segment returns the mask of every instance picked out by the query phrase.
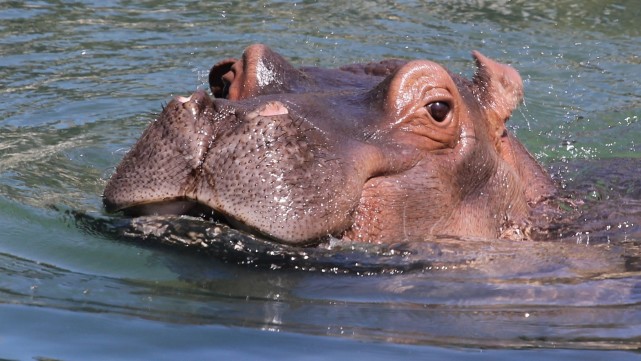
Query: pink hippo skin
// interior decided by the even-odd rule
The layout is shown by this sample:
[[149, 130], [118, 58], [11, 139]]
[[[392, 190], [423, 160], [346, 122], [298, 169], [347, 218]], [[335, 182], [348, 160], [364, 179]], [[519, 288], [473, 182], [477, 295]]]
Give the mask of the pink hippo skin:
[[516, 70], [474, 52], [477, 69], [472, 80], [455, 75], [437, 63], [425, 60], [388, 60], [377, 63], [355, 64], [336, 69], [296, 68], [264, 45], [252, 45], [246, 49], [241, 59], [227, 59], [212, 67], [209, 78], [213, 98], [200, 90], [188, 97], [175, 97], [154, 120], [114, 172], [103, 194], [107, 211], [123, 211], [130, 215], [188, 213], [205, 209], [235, 227], [289, 245], [313, 245], [330, 236], [368, 242], [384, 242], [423, 239], [432, 235], [474, 236], [488, 238], [522, 237], [519, 227], [527, 224], [533, 207], [556, 191], [545, 171], [506, 128], [505, 123], [523, 96], [522, 81]]

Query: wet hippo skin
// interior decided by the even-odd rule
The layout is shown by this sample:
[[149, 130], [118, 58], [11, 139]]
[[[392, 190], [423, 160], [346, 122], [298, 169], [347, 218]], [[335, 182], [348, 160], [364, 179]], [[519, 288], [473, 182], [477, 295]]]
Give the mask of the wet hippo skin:
[[455, 75], [437, 63], [425, 60], [387, 60], [375, 63], [349, 65], [338, 69], [296, 68], [264, 45], [251, 45], [240, 58], [221, 61], [211, 69], [209, 81], [213, 97], [200, 90], [188, 97], [175, 97], [148, 128], [118, 166], [103, 192], [107, 211], [123, 211], [128, 215], [188, 213], [205, 210], [235, 227], [286, 244], [311, 245], [331, 236], [369, 242], [389, 242], [438, 235], [478, 236], [488, 238], [522, 237], [519, 228], [526, 224], [534, 206], [555, 192], [554, 185], [541, 167], [504, 125], [523, 96], [522, 80], [515, 69], [473, 52], [477, 68], [472, 80]]

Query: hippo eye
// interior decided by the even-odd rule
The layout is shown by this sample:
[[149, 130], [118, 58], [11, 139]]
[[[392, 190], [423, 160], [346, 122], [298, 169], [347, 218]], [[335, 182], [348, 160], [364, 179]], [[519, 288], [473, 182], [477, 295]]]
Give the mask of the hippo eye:
[[451, 109], [449, 104], [445, 102], [437, 101], [427, 105], [427, 109], [429, 113], [436, 122], [440, 123], [446, 120], [449, 114]]

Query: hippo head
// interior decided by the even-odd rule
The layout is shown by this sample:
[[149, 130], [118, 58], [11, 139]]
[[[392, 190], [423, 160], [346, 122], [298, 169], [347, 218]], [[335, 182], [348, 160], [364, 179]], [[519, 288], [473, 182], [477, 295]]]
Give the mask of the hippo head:
[[188, 97], [175, 97], [151, 124], [117, 168], [104, 190], [104, 203], [108, 211], [123, 211], [129, 215], [190, 213], [198, 209], [243, 230], [287, 244], [310, 245], [330, 236], [362, 241], [387, 242], [437, 235], [500, 237], [510, 227], [527, 219], [531, 205], [554, 191], [546, 173], [506, 129], [505, 122], [522, 98], [522, 82], [516, 70], [473, 52], [478, 70], [471, 80], [452, 74], [435, 62], [390, 60], [375, 63], [351, 65], [339, 69], [297, 68], [262, 44], [247, 47], [241, 59], [228, 59], [212, 67], [209, 80], [213, 98], [200, 90]]

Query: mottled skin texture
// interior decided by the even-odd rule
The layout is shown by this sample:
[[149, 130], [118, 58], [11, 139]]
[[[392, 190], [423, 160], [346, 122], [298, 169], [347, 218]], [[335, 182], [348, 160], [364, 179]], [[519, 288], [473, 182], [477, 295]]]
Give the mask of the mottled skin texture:
[[213, 98], [202, 91], [172, 100], [149, 127], [117, 168], [104, 190], [104, 203], [109, 211], [124, 210], [131, 214], [162, 213], [186, 213], [195, 203], [208, 206], [232, 225], [287, 244], [311, 245], [330, 235], [368, 242], [390, 242], [439, 234], [487, 237], [513, 237], [515, 228], [526, 223], [532, 207], [555, 191], [546, 173], [506, 129], [505, 123], [523, 95], [521, 78], [514, 69], [473, 52], [478, 70], [471, 81], [452, 74], [435, 62], [390, 60], [377, 63], [349, 65], [339, 69], [296, 68], [262, 44], [246, 48], [242, 58], [222, 61], [212, 68], [209, 79]]

